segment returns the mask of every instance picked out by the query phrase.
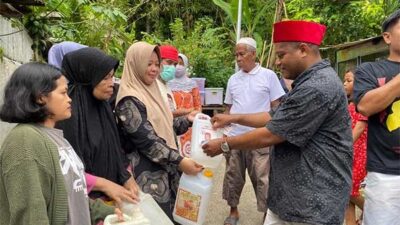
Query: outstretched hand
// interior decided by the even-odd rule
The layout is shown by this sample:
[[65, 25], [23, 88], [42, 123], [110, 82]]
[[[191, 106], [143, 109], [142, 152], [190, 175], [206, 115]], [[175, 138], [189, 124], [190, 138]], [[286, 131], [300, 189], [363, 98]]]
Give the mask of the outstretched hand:
[[100, 190], [106, 194], [109, 197], [116, 202], [117, 205], [121, 205], [122, 201], [126, 201], [132, 203], [137, 203], [138, 201], [138, 195], [134, 195], [132, 191], [125, 188], [125, 187], [103, 178], [98, 178], [97, 182], [101, 182], [101, 188]]
[[226, 126], [231, 124], [232, 116], [233, 115], [225, 114], [217, 114], [211, 118], [211, 122], [213, 126], [214, 129], [221, 128], [225, 127]]
[[134, 179], [132, 175], [125, 183], [124, 185], [125, 189], [126, 189], [131, 192], [131, 196], [135, 201], [139, 201], [139, 187], [135, 180]]
[[209, 141], [202, 146], [204, 153], [206, 153], [208, 156], [213, 157], [218, 155], [224, 152], [222, 151], [221, 146], [221, 145], [223, 141], [222, 137], [217, 139], [214, 139]]
[[186, 174], [191, 175], [197, 175], [197, 173], [201, 172], [204, 168], [203, 166], [197, 163], [191, 159], [189, 158], [185, 158], [180, 162], [179, 167], [181, 171], [182, 171]]

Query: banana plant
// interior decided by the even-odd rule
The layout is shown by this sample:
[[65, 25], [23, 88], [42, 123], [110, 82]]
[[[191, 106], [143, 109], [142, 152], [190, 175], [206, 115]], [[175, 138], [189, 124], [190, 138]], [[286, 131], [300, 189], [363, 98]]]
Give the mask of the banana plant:
[[[262, 65], [265, 60], [269, 46], [268, 41], [272, 37], [267, 35], [262, 36], [256, 31], [257, 26], [260, 25], [261, 20], [265, 22], [265, 26], [270, 26], [271, 28], [269, 34], [273, 33], [272, 32], [272, 27], [274, 15], [266, 15], [267, 11], [274, 11], [269, 9], [275, 8], [276, 0], [267, 0], [266, 3], [260, 5], [260, 7], [254, 7], [254, 10], [250, 10], [249, 4], [249, 0], [242, 0], [242, 27], [245, 28], [241, 31], [242, 36], [251, 36], [256, 40], [258, 48], [257, 51], [257, 55]], [[236, 26], [238, 15], [238, 0], [232, 0], [228, 2], [221, 0], [213, 0], [214, 4], [223, 10], [232, 26], [233, 30], [229, 33], [232, 40], [235, 40], [237, 31]]]

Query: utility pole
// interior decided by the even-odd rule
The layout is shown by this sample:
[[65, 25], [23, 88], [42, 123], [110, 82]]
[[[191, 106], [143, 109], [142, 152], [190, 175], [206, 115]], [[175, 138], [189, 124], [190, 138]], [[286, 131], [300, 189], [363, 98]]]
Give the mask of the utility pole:
[[[241, 36], [241, 27], [242, 11], [242, 0], [238, 0], [238, 12], [236, 34], [236, 43], [238, 42]], [[239, 69], [237, 63], [235, 63], [235, 71], [237, 72]]]

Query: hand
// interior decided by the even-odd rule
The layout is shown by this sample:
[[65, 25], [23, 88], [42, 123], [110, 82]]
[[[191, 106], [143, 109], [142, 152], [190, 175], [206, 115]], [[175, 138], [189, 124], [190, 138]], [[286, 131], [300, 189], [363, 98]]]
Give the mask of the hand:
[[114, 212], [117, 216], [118, 222], [124, 222], [124, 219], [123, 214], [120, 208], [116, 207], [114, 211]]
[[188, 120], [191, 122], [193, 122], [195, 117], [199, 112], [200, 114], [200, 111], [198, 111], [194, 110], [196, 111], [191, 111], [187, 116]]
[[194, 108], [193, 107], [191, 108], [186, 109], [186, 114], [188, 114], [192, 112], [193, 110], [194, 112]]
[[217, 114], [211, 118], [211, 122], [213, 126], [214, 129], [221, 128], [222, 128], [232, 123], [233, 117], [232, 115], [226, 114]]
[[131, 192], [131, 195], [134, 200], [138, 201], [140, 200], [139, 197], [139, 191], [140, 189], [133, 177], [132, 176], [125, 182], [124, 187]]
[[198, 164], [191, 159], [185, 157], [180, 163], [179, 166], [180, 170], [184, 172], [185, 174], [192, 175], [197, 175], [197, 173], [201, 172], [204, 168], [203, 166]]
[[[218, 155], [224, 152], [222, 151], [221, 146], [223, 139], [221, 138], [217, 139], [214, 139], [209, 141], [205, 144], [202, 146], [203, 150], [204, 153], [211, 157], [217, 156]], [[220, 115], [222, 115], [221, 113]]]
[[137, 203], [136, 199], [135, 201], [135, 196], [132, 195], [131, 191], [128, 190], [122, 186], [115, 183], [106, 179], [99, 177], [96, 180], [96, 190], [102, 191], [103, 192], [109, 197], [116, 202], [117, 205], [121, 205], [122, 201], [126, 201], [132, 203]]

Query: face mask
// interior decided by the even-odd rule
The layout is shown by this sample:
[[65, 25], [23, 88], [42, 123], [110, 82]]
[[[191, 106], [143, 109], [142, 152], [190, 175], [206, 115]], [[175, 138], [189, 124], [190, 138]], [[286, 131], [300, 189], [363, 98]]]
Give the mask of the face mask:
[[163, 79], [166, 83], [167, 82], [175, 78], [175, 66], [169, 65], [164, 65], [163, 68], [163, 72], [162, 70], [160, 77], [161, 75], [162, 81]]
[[186, 73], [186, 69], [185, 67], [181, 65], [177, 65], [176, 68], [175, 76], [178, 78], [179, 78], [183, 77]]

